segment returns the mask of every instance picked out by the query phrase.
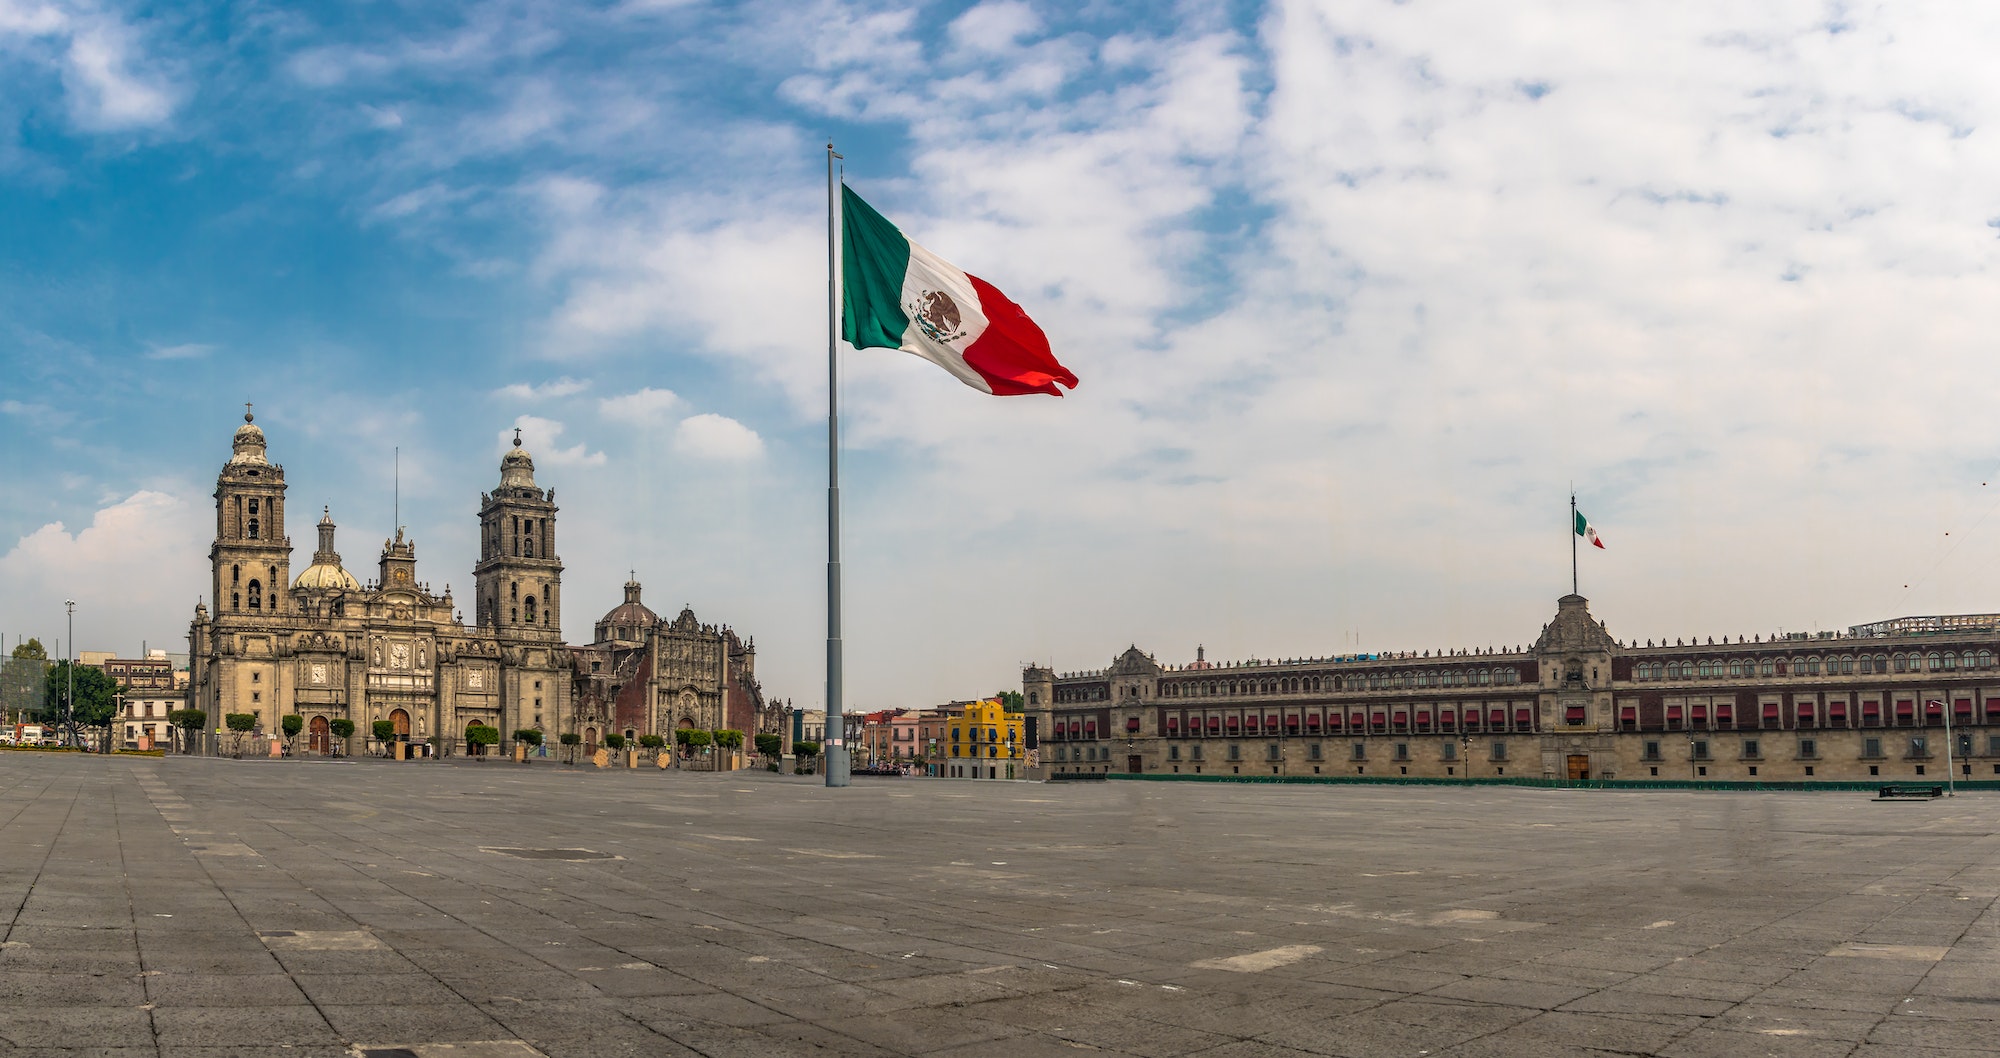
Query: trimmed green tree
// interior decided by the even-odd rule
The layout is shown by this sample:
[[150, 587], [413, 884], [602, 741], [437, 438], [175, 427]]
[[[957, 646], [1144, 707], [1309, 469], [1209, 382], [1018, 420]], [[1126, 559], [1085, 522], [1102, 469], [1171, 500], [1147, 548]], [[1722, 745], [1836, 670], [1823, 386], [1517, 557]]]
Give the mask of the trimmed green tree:
[[652, 751], [652, 759], [657, 762], [660, 749], [664, 747], [666, 741], [662, 736], [655, 734], [640, 735], [638, 740], [641, 747]]
[[616, 750], [621, 750], [625, 748], [626, 740], [622, 734], [616, 733], [610, 733], [605, 736], [605, 744], [609, 749]]
[[387, 744], [393, 740], [396, 734], [394, 721], [388, 720], [377, 720], [372, 723], [371, 728], [374, 739], [379, 743], [383, 743], [383, 752], [386, 757], [392, 755], [393, 751], [388, 748]]
[[776, 759], [782, 755], [782, 738], [779, 734], [767, 733], [760, 733], [754, 736], [755, 747], [759, 755], [768, 758]]
[[818, 741], [806, 740], [794, 741], [793, 747], [794, 755], [800, 762], [796, 770], [798, 774], [806, 774], [821, 751], [821, 745]]
[[296, 752], [295, 741], [297, 736], [303, 729], [305, 721], [301, 715], [292, 714], [281, 717], [280, 721], [282, 730], [287, 742], [294, 753]]
[[185, 708], [168, 712], [168, 719], [170, 724], [181, 731], [181, 743], [180, 752], [187, 753], [192, 752], [197, 734], [206, 728], [208, 717], [204, 710]]
[[255, 729], [257, 722], [257, 715], [249, 713], [230, 713], [225, 715], [225, 725], [233, 735], [233, 753], [240, 758], [241, 752], [242, 735]]
[[334, 749], [335, 755], [343, 755], [347, 742], [354, 734], [356, 726], [353, 720], [345, 718], [331, 720], [329, 727], [330, 731], [339, 741], [335, 743]]
[[465, 737], [468, 745], [478, 747], [474, 754], [476, 759], [483, 759], [486, 748], [497, 744], [500, 739], [500, 729], [484, 724], [474, 724], [467, 727]]
[[564, 763], [574, 765], [575, 747], [581, 743], [581, 735], [575, 732], [564, 732], [559, 737], [559, 741], [564, 748]]

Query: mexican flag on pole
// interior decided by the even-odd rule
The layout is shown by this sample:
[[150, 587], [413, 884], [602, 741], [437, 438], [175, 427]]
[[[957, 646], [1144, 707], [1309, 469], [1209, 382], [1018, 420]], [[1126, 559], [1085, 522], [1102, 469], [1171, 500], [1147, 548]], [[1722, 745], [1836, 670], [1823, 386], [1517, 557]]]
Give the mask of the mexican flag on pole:
[[1022, 309], [989, 283], [955, 267], [916, 244], [843, 184], [842, 219], [843, 336], [854, 348], [898, 348], [936, 363], [973, 388], [996, 395], [1039, 393], [1062, 396], [1058, 383], [1074, 390], [1079, 379], [1055, 359], [1043, 331]]
[[1593, 526], [1589, 524], [1586, 518], [1580, 511], [1573, 512], [1575, 534], [1586, 539], [1594, 546], [1600, 549], [1604, 549], [1605, 545]]

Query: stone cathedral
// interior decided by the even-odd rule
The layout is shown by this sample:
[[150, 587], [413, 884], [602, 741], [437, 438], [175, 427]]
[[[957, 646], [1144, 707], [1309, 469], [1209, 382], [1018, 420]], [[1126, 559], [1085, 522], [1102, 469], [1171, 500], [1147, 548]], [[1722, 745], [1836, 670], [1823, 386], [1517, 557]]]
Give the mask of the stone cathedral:
[[216, 537], [210, 551], [213, 611], [198, 603], [190, 631], [192, 707], [204, 709], [218, 728], [225, 713], [254, 713], [264, 733], [280, 731], [279, 717], [294, 713], [306, 719], [302, 748], [323, 753], [332, 747], [331, 721], [350, 718], [364, 737], [377, 719], [390, 721], [400, 737], [455, 745], [472, 723], [494, 726], [510, 738], [515, 729], [569, 730], [573, 661], [560, 632], [561, 563], [556, 554], [555, 494], [536, 485], [532, 460], [518, 440], [502, 460], [499, 486], [480, 498], [481, 552], [475, 568], [475, 623], [468, 628], [449, 590], [437, 594], [418, 574], [415, 544], [400, 531], [383, 543], [374, 580], [364, 585], [342, 565], [330, 511], [323, 511], [311, 565], [292, 579], [284, 468], [267, 459], [265, 435], [247, 413], [216, 484]]
[[268, 460], [265, 434], [247, 412], [217, 482], [210, 608], [198, 602], [190, 632], [190, 702], [220, 728], [225, 713], [253, 713], [263, 733], [277, 733], [286, 714], [305, 718], [300, 749], [321, 754], [333, 749], [332, 721], [350, 718], [363, 739], [376, 721], [390, 721], [398, 735], [415, 743], [435, 739], [455, 753], [472, 723], [497, 727], [507, 747], [517, 729], [537, 729], [553, 744], [561, 733], [576, 732], [588, 752], [608, 733], [669, 735], [676, 726], [782, 732], [782, 720], [770, 718], [754, 673], [755, 647], [726, 625], [703, 624], [686, 608], [670, 623], [640, 604], [637, 580], [625, 585], [625, 601], [597, 622], [593, 644], [568, 647], [561, 636], [562, 564], [557, 552], [555, 493], [536, 484], [533, 461], [518, 437], [501, 461], [499, 485], [479, 498], [480, 548], [474, 571], [473, 624], [468, 626], [449, 589], [439, 594], [418, 576], [415, 545], [399, 530], [382, 544], [374, 580], [364, 584], [343, 566], [330, 510], [323, 509], [311, 565], [292, 577], [284, 468]]

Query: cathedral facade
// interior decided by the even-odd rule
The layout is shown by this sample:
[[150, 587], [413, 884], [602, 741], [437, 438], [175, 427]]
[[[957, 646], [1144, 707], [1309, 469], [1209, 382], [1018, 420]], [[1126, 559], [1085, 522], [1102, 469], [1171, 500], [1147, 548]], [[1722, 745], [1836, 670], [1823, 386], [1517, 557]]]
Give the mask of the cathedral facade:
[[218, 728], [227, 713], [252, 713], [264, 733], [277, 733], [286, 714], [305, 718], [302, 748], [322, 753], [334, 749], [333, 720], [350, 719], [364, 736], [376, 721], [388, 721], [399, 738], [459, 748], [468, 725], [493, 725], [509, 738], [515, 729], [572, 730], [571, 659], [560, 632], [561, 562], [556, 556], [555, 494], [536, 485], [532, 460], [519, 443], [502, 459], [500, 485], [480, 498], [481, 554], [475, 569], [475, 622], [468, 627], [449, 590], [438, 594], [418, 575], [415, 545], [400, 530], [382, 545], [374, 579], [364, 584], [343, 566], [329, 509], [319, 521], [312, 564], [292, 578], [284, 468], [268, 460], [266, 438], [247, 413], [216, 484], [216, 535], [210, 551], [213, 611], [198, 603], [190, 631], [190, 706], [204, 710]]
[[738, 730], [746, 733], [783, 733], [783, 718], [771, 715], [755, 675], [755, 645], [726, 626], [702, 623], [688, 606], [669, 622], [641, 602], [641, 586], [635, 578], [624, 585], [624, 601], [597, 621], [591, 645], [571, 647], [575, 665], [575, 698], [579, 721], [588, 733], [597, 728], [626, 735], [661, 734], [671, 743], [674, 729]]

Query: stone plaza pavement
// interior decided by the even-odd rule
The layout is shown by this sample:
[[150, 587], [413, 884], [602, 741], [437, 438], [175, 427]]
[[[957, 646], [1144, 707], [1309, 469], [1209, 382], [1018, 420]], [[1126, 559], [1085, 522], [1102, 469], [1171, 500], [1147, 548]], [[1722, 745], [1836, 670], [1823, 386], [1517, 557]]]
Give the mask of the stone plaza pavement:
[[464, 762], [250, 761], [0, 753], [0, 1055], [364, 1055], [427, 1058], [634, 1055], [1036, 1055], [1365, 1056], [1962, 1056], [1999, 1050], [2000, 796], [1877, 805], [1864, 793], [1607, 792], [1429, 786], [1067, 785], [864, 778], [845, 791], [771, 773], [687, 774]]

